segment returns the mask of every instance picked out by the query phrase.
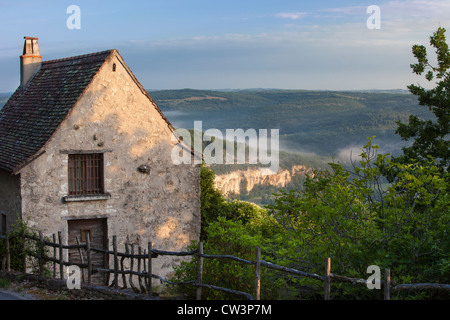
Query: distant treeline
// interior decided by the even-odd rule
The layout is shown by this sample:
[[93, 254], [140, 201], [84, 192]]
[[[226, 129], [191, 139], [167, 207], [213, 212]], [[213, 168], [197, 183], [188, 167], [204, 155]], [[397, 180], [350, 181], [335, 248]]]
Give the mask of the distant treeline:
[[8, 100], [9, 98], [12, 94], [13, 93], [0, 93], [0, 111], [4, 105]]
[[151, 95], [161, 109], [176, 126], [188, 129], [193, 127], [194, 121], [202, 120], [204, 131], [208, 128], [216, 128], [221, 130], [241, 128], [245, 130], [249, 128], [260, 129], [279, 129], [281, 146], [286, 150], [305, 151], [328, 157], [336, 156], [341, 149], [352, 145], [361, 146], [365, 144], [367, 137], [376, 136], [375, 142], [388, 142], [396, 145], [402, 141], [395, 135], [396, 121], [406, 121], [410, 114], [415, 114], [425, 119], [431, 115], [424, 107], [419, 106], [415, 96], [402, 92], [385, 93], [387, 92], [333, 91], [280, 90], [268, 90], [216, 91], [184, 89], [186, 90], [173, 90], [151, 91]]

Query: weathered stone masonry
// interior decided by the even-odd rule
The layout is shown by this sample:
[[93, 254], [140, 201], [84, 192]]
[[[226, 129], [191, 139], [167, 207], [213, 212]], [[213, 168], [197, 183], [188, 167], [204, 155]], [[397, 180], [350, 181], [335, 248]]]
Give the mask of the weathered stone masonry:
[[[107, 219], [107, 237], [117, 236], [119, 248], [123, 248], [125, 243], [132, 243], [146, 247], [148, 241], [152, 242], [154, 248], [165, 250], [182, 250], [193, 240], [197, 240], [200, 232], [200, 169], [198, 165], [173, 165], [171, 158], [172, 148], [176, 142], [172, 141], [172, 128], [128, 68], [117, 51], [113, 49], [88, 85], [47, 142], [37, 153], [37, 157], [12, 175], [0, 171], [0, 187], [11, 185], [16, 188], [8, 188], [14, 195], [14, 201], [8, 200], [11, 196], [0, 190], [0, 205], [12, 221], [13, 210], [19, 211], [23, 220], [28, 220], [32, 227], [43, 231], [45, 236], [62, 231], [64, 242], [68, 241], [68, 221], [79, 219]], [[99, 197], [73, 197], [68, 200], [68, 158], [70, 153], [102, 153], [104, 158], [104, 194]], [[159, 257], [155, 259], [153, 273], [165, 276], [172, 271], [172, 266], [180, 259]], [[143, 165], [148, 166], [148, 173], [137, 169]]]

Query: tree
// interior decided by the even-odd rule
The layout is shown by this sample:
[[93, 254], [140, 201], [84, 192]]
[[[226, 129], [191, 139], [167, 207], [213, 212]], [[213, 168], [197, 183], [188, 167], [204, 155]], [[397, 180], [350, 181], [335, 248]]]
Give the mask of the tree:
[[217, 220], [219, 216], [224, 215], [223, 211], [225, 210], [226, 200], [220, 190], [216, 189], [214, 184], [215, 176], [214, 172], [209, 168], [202, 164], [201, 169], [201, 180], [200, 184], [201, 190], [201, 231], [200, 238], [202, 241], [206, 239], [206, 229], [211, 222]]
[[[331, 170], [315, 171], [314, 176], [307, 178], [304, 190], [282, 191], [275, 200], [274, 205], [269, 206], [272, 214], [286, 230], [282, 250], [288, 253], [277, 252], [275, 256], [280, 260], [290, 261], [290, 267], [317, 273], [322, 271], [324, 258], [332, 257], [335, 273], [362, 278], [368, 266], [373, 264], [383, 268], [390, 268], [395, 271], [394, 279], [397, 283], [424, 282], [448, 283], [450, 276], [450, 270], [448, 266], [450, 245], [448, 230], [450, 219], [448, 185], [448, 172], [441, 173], [432, 159], [404, 164], [391, 161], [387, 155], [376, 153], [378, 148], [369, 141], [361, 154], [361, 160], [356, 163], [352, 171], [348, 171], [340, 163], [331, 163]], [[388, 167], [398, 173], [392, 184], [385, 183], [380, 166]], [[344, 289], [343, 295], [351, 296], [348, 291], [354, 289]], [[365, 291], [360, 291], [357, 296], [365, 295]]]
[[220, 217], [228, 220], [238, 221], [246, 224], [257, 220], [266, 211], [255, 204], [249, 202], [237, 200], [229, 201], [224, 196], [221, 191], [216, 188], [214, 184], [215, 176], [214, 172], [209, 168], [202, 164], [201, 169], [201, 231], [200, 240], [206, 241], [208, 236], [208, 227], [213, 223], [219, 220]]
[[422, 45], [413, 45], [412, 52], [418, 62], [410, 65], [414, 73], [421, 75], [425, 74], [425, 78], [429, 82], [435, 81], [435, 87], [428, 90], [420, 85], [412, 84], [408, 86], [409, 91], [418, 97], [419, 105], [428, 106], [430, 111], [435, 115], [436, 121], [429, 120], [425, 121], [420, 119], [415, 115], [411, 115], [407, 124], [397, 121], [398, 127], [396, 133], [400, 135], [404, 141], [414, 139], [412, 146], [403, 148], [403, 154], [396, 159], [403, 163], [408, 163], [410, 159], [425, 160], [427, 156], [431, 156], [437, 160], [439, 167], [443, 170], [447, 170], [450, 162], [449, 120], [450, 108], [450, 52], [445, 35], [446, 29], [439, 27], [430, 38], [430, 45], [436, 49], [437, 66], [430, 65], [426, 48]]

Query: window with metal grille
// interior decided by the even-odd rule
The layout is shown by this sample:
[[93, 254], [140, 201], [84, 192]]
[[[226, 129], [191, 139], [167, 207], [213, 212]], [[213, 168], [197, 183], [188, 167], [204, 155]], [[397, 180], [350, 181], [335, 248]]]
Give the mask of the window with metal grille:
[[88, 195], [103, 194], [104, 190], [103, 175], [103, 154], [99, 153], [97, 154], [69, 154], [69, 168], [68, 172], [69, 176], [69, 195]]

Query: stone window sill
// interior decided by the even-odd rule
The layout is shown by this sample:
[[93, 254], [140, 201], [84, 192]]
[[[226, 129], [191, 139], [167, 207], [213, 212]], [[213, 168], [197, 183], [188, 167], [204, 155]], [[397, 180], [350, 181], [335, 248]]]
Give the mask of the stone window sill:
[[107, 200], [111, 198], [111, 194], [107, 193], [103, 194], [87, 195], [72, 195], [63, 197], [63, 201], [66, 202], [75, 202], [88, 201]]

